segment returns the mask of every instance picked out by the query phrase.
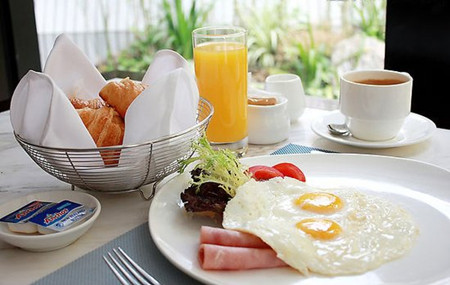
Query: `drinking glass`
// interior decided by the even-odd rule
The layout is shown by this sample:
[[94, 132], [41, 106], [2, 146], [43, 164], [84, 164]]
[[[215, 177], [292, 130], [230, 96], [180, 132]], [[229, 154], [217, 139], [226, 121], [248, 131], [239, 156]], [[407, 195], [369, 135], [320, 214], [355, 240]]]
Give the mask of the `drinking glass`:
[[207, 137], [213, 147], [230, 149], [240, 155], [245, 154], [248, 144], [247, 131], [247, 80], [248, 70], [246, 36], [248, 31], [239, 27], [225, 27], [207, 27], [199, 28], [193, 31], [193, 48], [195, 72], [200, 95], [212, 103], [214, 109], [214, 113], [207, 129]]

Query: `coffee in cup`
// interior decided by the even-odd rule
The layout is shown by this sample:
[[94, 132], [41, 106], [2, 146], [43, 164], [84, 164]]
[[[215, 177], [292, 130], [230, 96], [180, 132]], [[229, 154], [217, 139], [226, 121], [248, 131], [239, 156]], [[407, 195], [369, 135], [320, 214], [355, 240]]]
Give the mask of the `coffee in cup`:
[[407, 73], [388, 70], [359, 70], [347, 72], [341, 76], [339, 106], [341, 113], [345, 116], [346, 124], [355, 138], [371, 141], [380, 141], [392, 139], [398, 134], [406, 118], [410, 113], [411, 107], [412, 85], [413, 78]]

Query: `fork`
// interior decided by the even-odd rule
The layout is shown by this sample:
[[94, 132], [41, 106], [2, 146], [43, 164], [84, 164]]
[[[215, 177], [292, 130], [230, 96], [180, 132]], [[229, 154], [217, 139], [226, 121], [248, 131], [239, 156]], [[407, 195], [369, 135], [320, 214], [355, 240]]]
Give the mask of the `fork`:
[[[144, 270], [119, 247], [117, 249], [113, 248], [112, 250], [116, 257], [108, 251], [109, 260], [104, 254], [103, 258], [109, 267], [122, 284], [125, 285], [133, 284], [138, 285], [142, 284], [149, 285], [161, 285], [158, 281], [150, 275]], [[112, 262], [111, 264], [110, 259]]]

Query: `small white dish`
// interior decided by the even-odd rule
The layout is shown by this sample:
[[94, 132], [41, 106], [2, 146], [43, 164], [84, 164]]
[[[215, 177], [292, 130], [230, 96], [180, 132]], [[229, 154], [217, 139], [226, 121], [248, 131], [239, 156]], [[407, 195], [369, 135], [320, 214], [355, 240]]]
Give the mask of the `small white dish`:
[[23, 234], [11, 232], [5, 223], [0, 223], [0, 239], [10, 244], [29, 251], [41, 252], [54, 250], [62, 248], [72, 243], [80, 237], [90, 229], [99, 215], [101, 210], [101, 204], [95, 197], [86, 193], [75, 191], [50, 191], [46, 192], [39, 192], [15, 199], [0, 205], [0, 218], [14, 211], [32, 201], [37, 200], [53, 202], [59, 202], [65, 199], [82, 204], [86, 206], [96, 208], [94, 214], [85, 221], [64, 231], [44, 235], [36, 234]]
[[260, 145], [274, 144], [282, 141], [288, 138], [290, 127], [290, 120], [287, 107], [288, 105], [288, 100], [281, 96], [275, 96], [278, 102], [274, 105], [263, 106], [259, 105], [248, 105], [248, 139], [250, 144], [262, 144]]
[[324, 138], [341, 144], [365, 148], [389, 148], [410, 145], [422, 142], [430, 138], [436, 129], [435, 123], [429, 119], [416, 113], [411, 113], [406, 119], [398, 135], [392, 139], [384, 141], [366, 141], [350, 136], [338, 136], [330, 134], [326, 126], [331, 123], [340, 124], [345, 123], [345, 117], [338, 109], [314, 120], [311, 125], [312, 130], [318, 135]]

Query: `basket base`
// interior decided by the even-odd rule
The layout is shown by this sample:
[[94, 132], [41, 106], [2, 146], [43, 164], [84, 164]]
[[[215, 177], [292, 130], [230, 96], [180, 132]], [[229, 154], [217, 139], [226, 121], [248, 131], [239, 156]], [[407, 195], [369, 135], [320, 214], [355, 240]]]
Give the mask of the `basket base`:
[[145, 185], [139, 188], [135, 189], [124, 190], [110, 191], [100, 191], [83, 189], [71, 184], [71, 190], [74, 191], [78, 188], [84, 191], [88, 192], [92, 192], [110, 194], [120, 194], [136, 192], [138, 191], [142, 199], [149, 201], [153, 198], [156, 192], [158, 185], [162, 180], [163, 179], [153, 182], [151, 187], [145, 187], [151, 185]]

